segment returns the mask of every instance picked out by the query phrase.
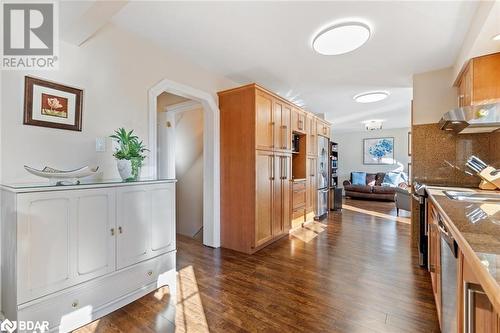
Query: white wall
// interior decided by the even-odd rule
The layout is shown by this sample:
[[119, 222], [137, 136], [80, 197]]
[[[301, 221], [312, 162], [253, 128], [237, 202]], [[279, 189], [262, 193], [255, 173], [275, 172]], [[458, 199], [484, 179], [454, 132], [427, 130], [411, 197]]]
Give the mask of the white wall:
[[[60, 67], [58, 71], [44, 71], [30, 72], [12, 71], [2, 73], [2, 96], [1, 107], [1, 128], [3, 157], [1, 162], [2, 182], [40, 181], [40, 179], [30, 175], [23, 169], [23, 164], [39, 167], [48, 165], [59, 168], [72, 168], [88, 164], [100, 166], [105, 179], [118, 177], [109, 141], [106, 153], [95, 153], [95, 137], [108, 137], [114, 129], [123, 126], [134, 129], [148, 146], [148, 89], [161, 80], [167, 78], [210, 93], [216, 98], [216, 92], [237, 85], [233, 82], [207, 71], [174, 54], [168, 54], [148, 41], [124, 31], [112, 25], [107, 25], [94, 37], [80, 47], [61, 42], [60, 53]], [[28, 74], [84, 89], [83, 124], [83, 132], [77, 132], [22, 125], [23, 109], [24, 77]], [[145, 171], [148, 166], [146, 161]]]
[[439, 122], [443, 114], [457, 106], [457, 89], [452, 86], [454, 78], [453, 67], [423, 73], [413, 75], [413, 117], [412, 124], [415, 125], [435, 123]]
[[[374, 173], [379, 172], [385, 172], [395, 170], [403, 170], [407, 173], [407, 166], [409, 161], [408, 150], [408, 134], [409, 128], [401, 128], [397, 129], [390, 129], [370, 132], [366, 131], [339, 133], [333, 133], [331, 140], [339, 144], [339, 163], [338, 161], [339, 184], [342, 185], [343, 181], [350, 179], [350, 173], [354, 171], [358, 171]], [[394, 158], [396, 164], [390, 165], [363, 165], [363, 139], [368, 138], [380, 138], [382, 137], [394, 137]]]

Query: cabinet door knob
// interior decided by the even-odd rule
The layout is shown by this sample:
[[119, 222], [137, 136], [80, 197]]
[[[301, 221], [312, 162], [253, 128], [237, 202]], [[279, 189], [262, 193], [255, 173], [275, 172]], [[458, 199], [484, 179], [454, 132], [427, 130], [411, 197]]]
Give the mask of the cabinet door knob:
[[115, 229], [113, 228], [110, 229], [111, 236], [114, 236], [115, 234]]
[[148, 276], [152, 276], [153, 275], [153, 271], [151, 270], [150, 269], [147, 273]]
[[121, 235], [123, 232], [123, 230], [121, 226], [119, 226], [118, 230]]
[[72, 308], [77, 308], [79, 304], [78, 301], [74, 301], [71, 305]]

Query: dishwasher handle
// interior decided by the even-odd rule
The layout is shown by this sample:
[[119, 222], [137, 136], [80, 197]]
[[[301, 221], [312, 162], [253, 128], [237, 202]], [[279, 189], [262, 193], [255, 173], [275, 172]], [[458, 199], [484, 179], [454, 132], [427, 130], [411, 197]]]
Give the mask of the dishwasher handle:
[[442, 241], [443, 240], [446, 242], [450, 250], [455, 258], [458, 258], [458, 245], [446, 226], [442, 220], [440, 216], [438, 216], [438, 226], [440, 233]]

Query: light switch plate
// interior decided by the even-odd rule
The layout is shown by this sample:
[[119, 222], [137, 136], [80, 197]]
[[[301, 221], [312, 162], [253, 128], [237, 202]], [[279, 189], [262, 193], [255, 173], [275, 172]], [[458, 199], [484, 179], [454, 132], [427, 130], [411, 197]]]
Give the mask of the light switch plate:
[[95, 142], [96, 148], [96, 152], [105, 152], [106, 150], [106, 138], [102, 137], [98, 137]]

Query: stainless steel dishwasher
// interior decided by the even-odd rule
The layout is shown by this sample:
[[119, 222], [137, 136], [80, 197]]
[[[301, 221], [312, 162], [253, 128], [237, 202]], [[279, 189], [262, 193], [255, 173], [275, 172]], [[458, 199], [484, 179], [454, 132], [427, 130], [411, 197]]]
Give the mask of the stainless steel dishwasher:
[[457, 333], [457, 285], [458, 245], [449, 231], [439, 216], [438, 218], [438, 222], [440, 234], [441, 264], [441, 305], [442, 309], [441, 324], [441, 329], [442, 333]]

